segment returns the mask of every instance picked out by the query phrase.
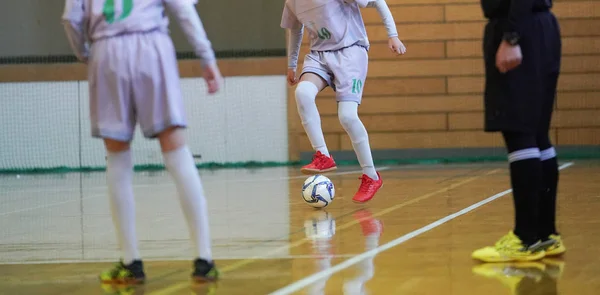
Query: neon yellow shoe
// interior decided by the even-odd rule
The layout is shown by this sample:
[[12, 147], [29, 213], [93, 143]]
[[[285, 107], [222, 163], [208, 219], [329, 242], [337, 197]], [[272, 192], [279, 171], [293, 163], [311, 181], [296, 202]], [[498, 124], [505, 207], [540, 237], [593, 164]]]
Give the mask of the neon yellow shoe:
[[144, 283], [145, 279], [145, 274], [143, 270], [143, 264], [141, 260], [135, 260], [130, 264], [126, 265], [121, 261], [112, 268], [108, 270], [101, 273], [99, 277], [100, 281], [105, 284], [140, 284]]
[[538, 242], [530, 246], [525, 246], [519, 238], [511, 231], [492, 246], [485, 247], [477, 250], [472, 253], [472, 258], [478, 260], [485, 262], [509, 262], [532, 261], [538, 260], [544, 258], [545, 254], [542, 245], [542, 243]]
[[514, 262], [510, 263], [490, 263], [478, 265], [472, 268], [473, 273], [480, 276], [492, 279], [497, 279], [511, 291], [511, 294], [521, 294], [524, 289], [529, 289], [539, 283], [543, 279], [546, 266], [542, 263], [538, 262]]
[[546, 254], [546, 256], [557, 256], [562, 254], [566, 252], [566, 248], [563, 243], [560, 235], [550, 235], [548, 240], [553, 240], [555, 244], [553, 244], [545, 250]]

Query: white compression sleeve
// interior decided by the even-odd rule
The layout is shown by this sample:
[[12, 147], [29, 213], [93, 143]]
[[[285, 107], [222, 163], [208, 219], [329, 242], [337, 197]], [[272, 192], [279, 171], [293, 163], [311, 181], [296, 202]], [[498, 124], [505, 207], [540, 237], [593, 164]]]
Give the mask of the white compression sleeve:
[[297, 85], [295, 93], [298, 112], [301, 118], [302, 124], [312, 146], [315, 151], [318, 151], [327, 156], [330, 156], [324, 137], [321, 124], [321, 120], [315, 100], [319, 90], [312, 82], [302, 81]]
[[192, 2], [186, 1], [166, 1], [168, 8], [172, 11], [186, 36], [188, 41], [192, 46], [196, 55], [200, 58], [204, 66], [216, 63], [215, 53], [212, 48], [212, 44], [208, 38], [202, 23], [198, 15]]
[[288, 68], [296, 69], [297, 67], [300, 49], [303, 36], [303, 32], [304, 28], [302, 27], [296, 29], [289, 29], [288, 52]]
[[81, 25], [74, 23], [70, 21], [63, 21], [63, 25], [71, 48], [78, 59], [82, 62], [87, 62], [89, 55], [89, 48], [87, 43], [85, 39], [83, 29]]
[[77, 57], [80, 61], [85, 62], [87, 61], [89, 54], [89, 50], [88, 45], [85, 39], [84, 25], [85, 21], [84, 2], [80, 0], [67, 0], [65, 2], [63, 14], [61, 18], [70, 46]]
[[350, 138], [359, 163], [361, 166], [364, 174], [375, 180], [379, 179], [375, 169], [367, 131], [362, 122], [358, 116], [358, 105], [356, 102], [348, 101], [342, 101], [338, 103], [338, 113], [339, 121]]
[[383, 22], [387, 32], [388, 38], [397, 37], [398, 35], [394, 18], [385, 0], [371, 0], [367, 6], [368, 7], [372, 7], [376, 8]]

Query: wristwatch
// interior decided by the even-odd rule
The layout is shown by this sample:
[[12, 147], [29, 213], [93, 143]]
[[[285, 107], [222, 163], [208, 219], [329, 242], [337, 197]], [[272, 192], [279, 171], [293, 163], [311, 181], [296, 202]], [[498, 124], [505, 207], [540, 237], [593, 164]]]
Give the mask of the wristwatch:
[[504, 33], [503, 38], [502, 40], [507, 42], [508, 43], [512, 46], [515, 46], [519, 44], [520, 37], [518, 33], [514, 32], [506, 32], [508, 33]]

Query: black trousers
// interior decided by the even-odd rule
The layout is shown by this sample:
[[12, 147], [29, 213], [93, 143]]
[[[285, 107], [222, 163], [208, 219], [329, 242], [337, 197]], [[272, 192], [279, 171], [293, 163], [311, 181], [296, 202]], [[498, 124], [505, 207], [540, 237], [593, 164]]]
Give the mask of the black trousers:
[[485, 132], [513, 132], [529, 134], [548, 133], [555, 101], [561, 58], [561, 41], [559, 25], [554, 15], [550, 12], [532, 13], [530, 17], [518, 24], [521, 38], [520, 42], [523, 58], [521, 65], [505, 74], [499, 72], [496, 66], [496, 53], [502, 40], [503, 30], [507, 23], [507, 19], [490, 19], [485, 28], [483, 49], [484, 53], [486, 78], [484, 99], [485, 113]]

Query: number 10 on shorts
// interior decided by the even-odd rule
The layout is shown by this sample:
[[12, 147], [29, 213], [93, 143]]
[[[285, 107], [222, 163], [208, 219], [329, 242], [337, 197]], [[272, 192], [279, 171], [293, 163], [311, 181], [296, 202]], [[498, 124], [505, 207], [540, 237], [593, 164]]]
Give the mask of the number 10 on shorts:
[[352, 79], [352, 92], [353, 94], [357, 94], [362, 92], [362, 88], [363, 84], [362, 80], [358, 79]]

